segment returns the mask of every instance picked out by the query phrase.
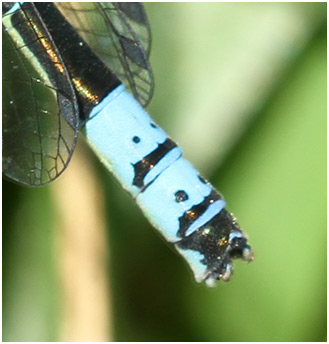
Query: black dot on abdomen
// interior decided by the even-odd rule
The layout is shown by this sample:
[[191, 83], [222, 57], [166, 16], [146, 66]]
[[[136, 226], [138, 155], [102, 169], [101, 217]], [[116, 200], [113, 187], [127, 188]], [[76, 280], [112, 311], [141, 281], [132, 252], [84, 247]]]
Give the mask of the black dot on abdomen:
[[138, 136], [134, 136], [132, 139], [134, 143], [139, 143], [140, 142], [140, 138]]
[[178, 203], [186, 201], [188, 198], [188, 196], [186, 192], [182, 190], [180, 190], [175, 193], [175, 199], [177, 203], [178, 201]]

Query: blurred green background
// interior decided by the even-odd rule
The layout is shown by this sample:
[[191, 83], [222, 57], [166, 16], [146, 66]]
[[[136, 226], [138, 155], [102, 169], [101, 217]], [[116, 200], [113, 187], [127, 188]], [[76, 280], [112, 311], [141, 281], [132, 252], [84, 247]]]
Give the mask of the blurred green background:
[[[225, 196], [229, 207], [249, 236], [256, 258], [252, 264], [236, 262], [234, 276], [229, 283], [219, 283], [215, 290], [196, 284], [183, 259], [170, 248], [150, 226], [132, 200], [105, 170], [81, 140], [78, 154], [83, 162], [74, 169], [69, 168], [62, 177], [81, 181], [76, 189], [62, 188], [60, 179], [50, 186], [32, 190], [3, 181], [3, 341], [105, 340], [124, 341], [326, 341], [326, 98], [327, 72], [326, 3], [147, 3], [146, 7], [153, 34], [151, 61], [156, 81], [155, 95], [148, 109], [156, 120], [183, 148], [185, 155]], [[75, 208], [75, 201], [64, 207], [59, 206], [60, 198], [80, 197], [88, 187], [78, 172], [90, 168], [97, 187], [91, 185], [90, 208], [99, 203], [105, 216], [97, 215], [97, 219], [107, 230], [99, 232], [97, 226], [90, 226], [93, 234], [106, 249], [107, 254], [95, 257], [107, 287], [97, 291], [98, 283], [94, 276], [86, 274], [84, 281], [94, 281], [97, 296], [104, 294], [105, 315], [97, 319], [97, 301], [87, 289], [87, 284], [73, 281], [74, 273], [64, 274], [66, 266], [57, 242], [64, 243], [73, 252], [78, 244], [79, 230], [73, 239], [59, 228], [65, 211], [88, 225], [88, 214]], [[85, 260], [73, 259], [73, 270], [89, 271]], [[81, 292], [91, 304], [82, 311], [76, 306], [83, 302], [74, 300]], [[88, 338], [81, 335], [86, 327], [89, 331]], [[74, 315], [88, 320], [74, 321]], [[69, 311], [73, 316], [63, 318]]]

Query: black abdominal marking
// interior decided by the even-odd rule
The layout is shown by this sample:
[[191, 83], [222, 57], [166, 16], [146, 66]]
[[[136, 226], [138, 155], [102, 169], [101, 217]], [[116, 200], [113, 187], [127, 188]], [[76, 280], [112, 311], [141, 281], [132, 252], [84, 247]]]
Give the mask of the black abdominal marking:
[[212, 192], [200, 203], [194, 206], [190, 209], [185, 212], [179, 219], [179, 229], [177, 235], [179, 237], [180, 237], [184, 238], [187, 230], [191, 225], [196, 220], [208, 209], [209, 205], [220, 199], [222, 199], [222, 196], [214, 189], [212, 189]]
[[177, 147], [176, 143], [167, 137], [166, 141], [161, 144], [159, 144], [157, 148], [141, 160], [135, 164], [133, 164], [135, 175], [133, 181], [133, 185], [134, 185], [142, 189], [145, 189], [144, 179], [150, 170], [155, 167], [158, 162], [171, 150]]
[[189, 198], [187, 194], [184, 190], [180, 190], [175, 193], [175, 198], [176, 202], [181, 203], [179, 202], [183, 202], [185, 201]]
[[[184, 238], [175, 245], [183, 250], [190, 250], [199, 252], [204, 258], [200, 262], [206, 266], [206, 270], [209, 274], [208, 277], [219, 279], [226, 273], [228, 267], [231, 263], [232, 259], [240, 258], [251, 261], [252, 259], [252, 255], [248, 258], [244, 258], [244, 252], [251, 249], [239, 226], [232, 215], [225, 209], [224, 209], [215, 216], [207, 223], [201, 227], [199, 231], [196, 231], [187, 237]], [[231, 233], [241, 233], [241, 237], [236, 237], [230, 242], [228, 239]]]

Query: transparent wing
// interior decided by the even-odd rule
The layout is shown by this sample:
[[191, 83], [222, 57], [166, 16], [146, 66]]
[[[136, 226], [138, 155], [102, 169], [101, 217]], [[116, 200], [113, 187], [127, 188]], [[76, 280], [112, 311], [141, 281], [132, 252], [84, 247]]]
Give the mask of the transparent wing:
[[97, 55], [120, 80], [143, 106], [147, 105], [151, 98], [153, 93], [153, 77], [150, 65], [148, 60], [151, 40], [150, 29], [145, 11], [142, 4], [129, 2], [112, 3], [100, 2], [102, 3], [90, 2], [61, 2], [55, 4], [66, 18]]
[[55, 46], [37, 15], [32, 3], [25, 3], [21, 6], [7, 3], [3, 7], [6, 12], [2, 17], [3, 27], [3, 158], [3, 172], [5, 176], [16, 182], [30, 186], [40, 186], [53, 180], [61, 174], [68, 164], [76, 144], [78, 129], [78, 114], [75, 96], [69, 77]]

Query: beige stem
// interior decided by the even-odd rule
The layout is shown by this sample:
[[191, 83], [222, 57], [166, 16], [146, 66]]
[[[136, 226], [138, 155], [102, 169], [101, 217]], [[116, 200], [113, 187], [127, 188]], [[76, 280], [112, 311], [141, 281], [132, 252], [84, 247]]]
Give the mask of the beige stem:
[[104, 197], [101, 186], [95, 177], [95, 174], [83, 150], [78, 147], [67, 170], [53, 185], [53, 193], [55, 204], [58, 214], [56, 252], [56, 258], [59, 274], [60, 289], [59, 298], [59, 341], [111, 341], [112, 328], [110, 290], [108, 281], [109, 269], [107, 249], [108, 245], [104, 220]]

